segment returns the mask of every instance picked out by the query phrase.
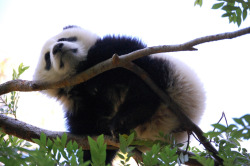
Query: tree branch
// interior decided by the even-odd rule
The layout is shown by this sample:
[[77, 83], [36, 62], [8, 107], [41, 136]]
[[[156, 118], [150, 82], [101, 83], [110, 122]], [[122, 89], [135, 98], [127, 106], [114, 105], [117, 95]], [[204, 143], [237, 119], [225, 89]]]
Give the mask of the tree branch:
[[[5, 115], [1, 114], [0, 115], [0, 125], [2, 132], [7, 133], [5, 134], [13, 135], [21, 139], [28, 140], [26, 141], [35, 142], [31, 139], [40, 139], [40, 135], [42, 132], [52, 141], [59, 137], [61, 138], [64, 132], [52, 131], [40, 128], [37, 127], [26, 123]], [[71, 134], [67, 132], [67, 142], [71, 141], [70, 140], [78, 142], [76, 143], [85, 150], [88, 150], [89, 148], [88, 140], [87, 136], [84, 135], [80, 136]], [[104, 138], [104, 142], [107, 143], [107, 148], [110, 149], [119, 149], [120, 145], [120, 144], [117, 140], [110, 136], [105, 135]], [[137, 161], [142, 161], [142, 154], [140, 150], [135, 149], [133, 158]], [[177, 154], [181, 154], [179, 153], [188, 154], [189, 157], [195, 155], [191, 152], [187, 152], [180, 149], [178, 149]], [[196, 165], [200, 165], [196, 160], [192, 159], [190, 159], [186, 164]], [[93, 139], [96, 140], [98, 136], [92, 136]]]
[[[56, 139], [56, 137], [61, 137], [65, 132], [52, 131], [40, 128], [26, 123], [13, 118], [5, 115], [4, 114], [0, 114], [0, 127], [4, 133], [11, 135], [13, 135], [19, 138], [32, 142], [35, 142], [31, 139], [40, 139], [40, 135], [42, 132], [47, 135], [46, 136], [52, 140]], [[86, 135], [80, 136], [71, 134], [71, 133], [66, 132], [67, 134], [67, 141], [76, 141], [80, 147], [81, 146], [84, 149], [89, 149], [88, 139]], [[108, 149], [117, 149], [121, 146], [120, 145], [118, 141], [112, 138], [112, 136], [107, 136], [105, 135], [104, 139], [108, 146]], [[97, 139], [97, 136], [93, 136], [92, 139]]]
[[250, 27], [243, 29], [234, 32], [230, 32], [219, 34], [202, 37], [192, 40], [183, 44], [175, 45], [165, 45], [153, 47], [149, 47], [144, 49], [138, 50], [128, 54], [122, 55], [119, 57], [120, 61], [119, 66], [116, 62], [116, 59], [109, 59], [96, 65], [81, 73], [68, 79], [63, 80], [55, 83], [47, 83], [31, 81], [21, 80], [17, 80], [9, 81], [5, 83], [0, 85], [0, 95], [8, 93], [12, 91], [38, 91], [48, 89], [60, 88], [68, 86], [72, 86], [88, 80], [101, 73], [114, 68], [123, 66], [127, 63], [139, 58], [145, 56], [152, 54], [165, 52], [186, 51], [198, 50], [193, 47], [203, 43], [209, 42], [226, 39], [230, 39], [244, 35], [250, 33]]

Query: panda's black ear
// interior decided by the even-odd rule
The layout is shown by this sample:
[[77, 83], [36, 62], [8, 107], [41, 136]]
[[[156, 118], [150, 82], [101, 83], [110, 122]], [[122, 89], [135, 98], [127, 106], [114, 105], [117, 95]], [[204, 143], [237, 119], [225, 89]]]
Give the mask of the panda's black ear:
[[62, 29], [64, 30], [72, 28], [79, 28], [79, 26], [73, 25], [69, 25], [65, 27]]

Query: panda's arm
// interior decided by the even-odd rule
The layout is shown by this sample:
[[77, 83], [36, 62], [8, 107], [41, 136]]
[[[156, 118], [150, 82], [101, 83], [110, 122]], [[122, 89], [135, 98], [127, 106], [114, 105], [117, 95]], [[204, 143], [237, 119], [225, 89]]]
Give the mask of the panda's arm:
[[101, 39], [97, 40], [95, 44], [89, 49], [87, 57], [87, 60], [83, 61], [78, 65], [77, 70], [79, 72], [83, 71], [93, 66], [110, 58], [115, 54], [121, 55], [133, 52], [133, 51], [141, 49], [146, 47], [145, 43], [144, 45], [139, 39], [123, 36], [113, 36], [107, 35], [109, 36], [106, 36]]
[[160, 102], [160, 101], [157, 95], [150, 89], [145, 84], [141, 84], [138, 81], [139, 85], [139, 86], [130, 87], [130, 88], [124, 101], [120, 106], [118, 111], [111, 121], [111, 130], [116, 134], [120, 133], [123, 134], [128, 134], [130, 130], [150, 120], [150, 119], [157, 110], [159, 108]]

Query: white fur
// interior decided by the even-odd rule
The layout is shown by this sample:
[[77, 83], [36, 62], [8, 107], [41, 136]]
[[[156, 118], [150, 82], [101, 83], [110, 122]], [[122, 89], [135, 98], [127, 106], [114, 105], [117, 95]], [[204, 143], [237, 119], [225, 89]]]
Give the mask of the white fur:
[[[198, 77], [193, 70], [189, 68], [186, 64], [175, 58], [165, 54], [157, 54], [156, 56], [164, 59], [172, 63], [172, 70], [174, 71], [175, 79], [175, 84], [169, 87], [166, 91], [175, 102], [183, 109], [185, 114], [195, 123], [198, 124], [204, 111], [205, 107], [205, 99], [206, 99], [204, 90], [203, 85], [200, 81]], [[151, 119], [151, 121], [137, 127], [135, 130], [140, 138], [155, 140], [160, 131], [166, 134], [170, 132], [175, 129], [180, 123], [174, 113], [165, 106], [165, 104], [162, 104], [154, 115]], [[180, 133], [174, 134], [175, 139], [179, 142], [185, 141], [187, 134], [182, 132]], [[144, 131], [145, 127], [147, 129]]]
[[[53, 37], [46, 42], [43, 47], [41, 53], [34, 76], [33, 77], [34, 80], [54, 82], [58, 81], [70, 76], [75, 73], [74, 68], [75, 65], [80, 61], [85, 59], [88, 51], [91, 46], [93, 46], [96, 41], [99, 37], [95, 34], [81, 28], [71, 28], [69, 29], [63, 30], [61, 33]], [[59, 43], [63, 43], [65, 47], [64, 48], [64, 49], [68, 48], [69, 49], [78, 48], [78, 52], [72, 56], [64, 60], [65, 65], [64, 68], [63, 68], [59, 70], [59, 65], [60, 61], [57, 57], [52, 55], [52, 50], [54, 46]], [[45, 61], [44, 57], [47, 52], [49, 52], [50, 50], [50, 55], [51, 59], [52, 67], [49, 71], [45, 70]], [[72, 36], [76, 36], [78, 41], [74, 42], [70, 42], [64, 41], [57, 42], [58, 39], [72, 37]]]
[[[56, 82], [62, 80], [75, 74], [75, 68], [74, 68], [78, 63], [80, 61], [85, 59], [88, 51], [91, 46], [93, 46], [96, 41], [99, 37], [95, 34], [91, 32], [81, 28], [70, 28], [62, 31], [62, 32], [55, 36], [49, 39], [44, 45], [41, 52], [35, 72], [33, 76], [33, 80], [37, 81], [48, 82]], [[63, 61], [64, 63], [64, 67], [60, 69], [59, 68], [60, 58], [59, 60], [58, 56], [53, 56], [52, 49], [53, 51], [54, 46], [59, 43], [63, 43], [64, 45], [63, 49], [71, 49], [78, 48], [78, 52], [74, 54], [71, 56], [64, 57]], [[45, 70], [45, 64], [46, 66], [45, 58], [45, 54], [50, 51], [51, 65], [52, 65], [50, 70]], [[76, 42], [72, 42], [62, 41], [58, 42], [58, 39], [62, 38], [66, 38], [73, 37], [77, 37], [77, 41]], [[58, 90], [48, 90], [42, 91], [50, 96], [56, 97], [57, 93]]]

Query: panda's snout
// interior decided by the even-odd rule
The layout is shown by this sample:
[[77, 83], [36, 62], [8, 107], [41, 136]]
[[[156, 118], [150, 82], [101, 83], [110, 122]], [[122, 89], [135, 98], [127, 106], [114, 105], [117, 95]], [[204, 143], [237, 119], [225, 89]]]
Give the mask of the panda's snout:
[[63, 43], [59, 43], [54, 46], [52, 51], [53, 55], [54, 55], [59, 52], [62, 52], [62, 49], [64, 45]]
[[66, 67], [64, 66], [72, 65], [79, 61], [77, 58], [78, 58], [78, 48], [76, 48], [76, 46], [70, 43], [69, 43], [57, 42], [59, 43], [55, 43], [55, 44], [52, 48], [51, 53], [52, 51], [52, 57], [51, 57], [55, 67], [58, 69], [61, 69]]

